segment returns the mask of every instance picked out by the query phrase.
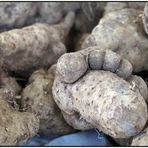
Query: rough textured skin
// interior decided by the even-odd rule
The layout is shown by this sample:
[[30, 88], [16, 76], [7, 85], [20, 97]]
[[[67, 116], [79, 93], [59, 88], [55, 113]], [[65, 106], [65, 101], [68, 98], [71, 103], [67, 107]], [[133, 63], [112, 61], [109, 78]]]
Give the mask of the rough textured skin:
[[76, 13], [76, 17], [75, 24], [76, 29], [82, 32], [90, 32], [93, 28], [99, 21], [103, 14], [105, 5], [110, 5], [109, 8], [111, 8], [115, 7], [118, 9], [122, 8], [119, 6], [123, 5], [127, 5], [125, 6], [128, 7], [143, 10], [145, 3], [146, 2], [107, 2], [109, 3], [101, 2], [20, 2], [1, 2], [0, 5], [0, 12], [1, 16], [0, 21], [0, 29], [6, 29], [4, 30], [10, 29], [14, 27], [22, 27], [26, 25], [32, 24], [36, 22], [40, 22], [44, 23], [53, 24], [58, 23], [69, 11], [73, 11]]
[[148, 128], [145, 129], [145, 130], [133, 138], [131, 145], [132, 146], [148, 146]]
[[47, 68], [57, 61], [57, 60], [62, 54], [66, 52], [66, 48], [64, 44], [64, 42], [69, 31], [73, 23], [74, 17], [74, 13], [70, 12], [66, 17], [64, 21], [57, 25], [54, 25], [50, 26], [46, 24], [44, 24], [38, 23], [31, 26], [25, 27], [21, 29], [16, 29], [1, 33], [0, 36], [0, 66], [5, 70], [9, 72], [13, 72], [22, 75], [28, 75], [34, 70], [41, 67]]
[[133, 88], [137, 88], [135, 87], [139, 88], [139, 91], [145, 100], [148, 105], [148, 88], [145, 82], [141, 77], [135, 75], [133, 76], [129, 79], [129, 82], [131, 82], [133, 86]]
[[[0, 78], [0, 132], [1, 130], [0, 139], [0, 145], [3, 146], [12, 146], [20, 144], [26, 141], [30, 138], [37, 134], [39, 127], [39, 121], [37, 117], [31, 113], [23, 112], [16, 111], [14, 108], [16, 104], [14, 104], [16, 95], [20, 92], [21, 88], [20, 87], [17, 83], [14, 78], [6, 76], [7, 75], [1, 75]], [[12, 107], [13, 104], [14, 106]]]
[[128, 2], [129, 9], [130, 8], [138, 9], [143, 11], [144, 7], [146, 3], [147, 2], [141, 2], [143, 1], [135, 2], [137, 1], [133, 2]]
[[37, 23], [38, 21], [43, 22], [45, 22], [49, 24], [53, 24], [57, 23], [70, 11], [75, 11], [79, 9], [80, 9], [80, 4], [82, 3], [78, 2], [39, 2], [38, 5], [38, 17], [36, 19]]
[[37, 7], [36, 3], [30, 2], [1, 2], [0, 5], [0, 15], [1, 13], [0, 22], [0, 28], [3, 29], [1, 28], [9, 29], [15, 27], [20, 27], [24, 26], [25, 22], [31, 17], [32, 19], [34, 15], [35, 15]]
[[128, 3], [126, 2], [107, 2], [107, 3], [104, 10], [104, 15], [108, 13], [112, 13], [111, 12], [120, 10], [128, 7]]
[[82, 48], [85, 49], [86, 47], [97, 46], [100, 48], [113, 50], [124, 58], [128, 60], [132, 63], [134, 72], [138, 72], [144, 70], [148, 70], [148, 43], [147, 41], [148, 39], [144, 32], [142, 21], [142, 11], [134, 9], [127, 8], [119, 10], [108, 13], [101, 19], [99, 23], [93, 30], [90, 36], [86, 38], [86, 39], [82, 45]]
[[[57, 64], [57, 70], [58, 68], [59, 75], [62, 81], [68, 83], [72, 83], [74, 82], [79, 78], [86, 72], [87, 68], [88, 67], [87, 62], [84, 56], [80, 54], [74, 53], [68, 53], [64, 54], [58, 61]], [[75, 76], [75, 72], [76, 70], [77, 74]], [[73, 58], [73, 60], [70, 59]]]
[[146, 2], [81, 2], [80, 4], [80, 8], [76, 13], [75, 25], [76, 29], [83, 33], [86, 32], [91, 32], [93, 28], [97, 25], [100, 20], [101, 17], [107, 13], [111, 13], [109, 12], [114, 11], [120, 10], [124, 8], [132, 8], [140, 10], [144, 11], [143, 10], [145, 3]]
[[0, 139], [0, 145], [3, 146], [12, 146], [21, 144], [37, 134], [39, 127], [39, 121], [37, 117], [30, 113], [25, 112], [23, 113], [16, 111], [11, 107], [7, 104], [7, 102], [2, 99], [0, 95], [0, 132], [1, 130]]
[[131, 8], [139, 10], [142, 10], [143, 12], [144, 7], [146, 2], [107, 2], [107, 3], [104, 10], [104, 14], [109, 13], [113, 11], [121, 10], [122, 9], [127, 8]]
[[17, 103], [16, 104], [18, 97], [18, 96], [22, 88], [19, 86], [15, 79], [15, 78], [8, 76], [5, 74], [1, 74], [0, 79], [0, 94], [1, 98], [3, 98], [5, 100], [14, 107], [16, 108], [14, 109], [19, 109], [19, 107]]
[[29, 80], [29, 84], [25, 87], [22, 93], [22, 106], [23, 110], [36, 114], [39, 117], [40, 121], [40, 126], [39, 133], [43, 135], [62, 134], [66, 134], [74, 131], [74, 129], [67, 124], [64, 120], [60, 110], [59, 109], [55, 103], [53, 99], [52, 92], [52, 88], [54, 76], [53, 71], [55, 67], [51, 67], [53, 68], [50, 70], [48, 70], [48, 74], [45, 70], [41, 69], [34, 72], [31, 76]]
[[38, 5], [38, 15], [35, 20], [37, 22], [45, 22], [51, 24], [57, 23], [61, 20], [64, 15], [68, 13], [68, 11], [74, 11], [76, 15], [75, 23], [75, 27], [78, 31], [83, 32], [90, 32], [93, 28], [98, 22], [103, 13], [104, 8], [105, 4], [104, 2], [66, 2], [40, 2]]
[[148, 34], [148, 4], [147, 2], [144, 8], [143, 19], [144, 28], [146, 33]]
[[[53, 86], [52, 90], [55, 101], [59, 107], [62, 111], [66, 121], [72, 126], [77, 129], [88, 129], [94, 127], [115, 138], [128, 138], [137, 134], [143, 129], [146, 123], [147, 119], [147, 108], [143, 95], [144, 97], [143, 91], [139, 91], [139, 89], [144, 87], [134, 87], [132, 83], [129, 81], [132, 76], [132, 67], [130, 63], [126, 60], [122, 58], [117, 54], [109, 50], [102, 50], [97, 47], [94, 47], [74, 53], [78, 55], [83, 55], [82, 59], [85, 58], [89, 65], [86, 72], [83, 71], [83, 75], [79, 76], [79, 69], [77, 72], [77, 67], [73, 66], [75, 63], [75, 56], [73, 57], [71, 53], [65, 54], [61, 57], [60, 57], [59, 61], [63, 58], [65, 62], [65, 66], [57, 64], [56, 75]], [[65, 70], [66, 74], [68, 70], [69, 71], [75, 71], [74, 74], [78, 79], [71, 83], [71, 80], [66, 78], [71, 76], [65, 74], [65, 78], [61, 79], [60, 72]], [[90, 67], [91, 64], [95, 65], [95, 67]], [[65, 83], [64, 79], [70, 80]], [[126, 66], [122, 66], [123, 62]], [[95, 52], [96, 57], [90, 54], [94, 55]], [[70, 54], [71, 58], [68, 58]], [[143, 85], [141, 82], [139, 85]], [[73, 70], [70, 69], [73, 67]], [[126, 61], [125, 63], [122, 61]], [[102, 58], [99, 57], [103, 56]], [[120, 72], [119, 74], [118, 69]], [[97, 60], [101, 59], [103, 60]]]

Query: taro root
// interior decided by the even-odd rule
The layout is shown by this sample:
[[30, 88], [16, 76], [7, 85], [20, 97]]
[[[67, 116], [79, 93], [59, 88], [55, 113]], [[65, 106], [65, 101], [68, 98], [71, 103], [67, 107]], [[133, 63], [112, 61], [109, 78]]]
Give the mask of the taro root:
[[142, 10], [143, 12], [144, 7], [146, 2], [107, 2], [105, 7], [104, 10], [104, 14], [109, 13], [113, 11], [121, 10], [122, 9], [127, 8], [131, 8], [139, 10]]
[[34, 115], [30, 113], [24, 112], [15, 111], [6, 101], [1, 98], [1, 95], [0, 97], [0, 128], [1, 132], [0, 137], [0, 145], [3, 146], [12, 146], [21, 144], [28, 140], [30, 138], [36, 135], [38, 131], [39, 127], [39, 122], [38, 118]]
[[81, 2], [39, 2], [38, 4], [38, 8], [37, 10], [38, 14], [35, 19], [36, 19], [36, 22], [44, 22], [50, 24], [52, 24], [59, 23], [64, 16], [70, 11], [74, 11], [74, 12], [78, 10], [79, 9], [80, 9]]
[[99, 20], [102, 16], [104, 10], [105, 4], [105, 2], [68, 2], [43, 2], [45, 3], [40, 2], [38, 5], [38, 14], [35, 18], [35, 21], [38, 22], [45, 22], [49, 24], [54, 24], [59, 22], [62, 18], [65, 15], [70, 11], [71, 11], [75, 12], [76, 16], [75, 21], [75, 27], [77, 31], [84, 32], [89, 32], [94, 28], [92, 27], [96, 26]]
[[49, 26], [51, 25], [39, 23], [20, 29], [16, 29], [1, 33], [0, 36], [0, 64], [1, 68], [10, 73], [14, 73], [19, 75], [22, 76], [27, 76], [31, 74], [35, 69], [42, 68], [47, 68], [54, 64], [61, 55], [66, 52], [66, 48], [64, 44], [64, 42], [73, 23], [74, 19], [74, 14], [73, 12], [69, 12], [67, 16], [65, 17], [64, 22], [58, 23], [60, 24]]
[[5, 100], [16, 109], [19, 110], [19, 104], [16, 103], [19, 102], [20, 97], [19, 95], [22, 89], [20, 85], [17, 83], [15, 78], [8, 76], [5, 74], [1, 74], [0, 77], [0, 97]]
[[143, 129], [146, 123], [147, 119], [147, 106], [145, 100], [147, 100], [147, 91], [144, 91], [146, 86], [143, 80], [137, 76], [132, 75], [132, 67], [131, 63], [114, 52], [110, 50], [102, 50], [97, 47], [90, 47], [90, 48], [73, 53], [66, 53], [60, 57], [57, 63], [56, 74], [52, 90], [54, 99], [57, 104], [62, 111], [64, 117], [68, 124], [72, 126], [77, 129], [83, 130], [92, 128], [96, 128], [108, 135], [114, 138], [128, 138], [137, 134]]
[[128, 3], [126, 2], [107, 2], [107, 3], [104, 9], [104, 15], [108, 13], [112, 13], [110, 12], [121, 10], [121, 9], [128, 8]]
[[23, 110], [36, 114], [40, 120], [40, 123], [39, 134], [45, 135], [60, 134], [66, 134], [72, 132], [74, 132], [74, 129], [67, 124], [64, 120], [64, 119], [60, 110], [56, 104], [53, 99], [52, 92], [52, 88], [54, 77], [54, 72], [55, 66], [52, 66], [48, 71], [48, 72], [42, 69], [40, 69], [34, 72], [29, 79], [29, 83], [28, 84], [24, 89], [22, 93], [22, 106]]
[[97, 46], [102, 49], [106, 49], [114, 51], [126, 59], [132, 64], [134, 73], [135, 72], [139, 72], [144, 70], [148, 70], [148, 41], [147, 43], [148, 38], [145, 34], [142, 22], [142, 13], [144, 13], [140, 10], [133, 9], [129, 8], [126, 8], [119, 10], [108, 13], [101, 19], [99, 23], [93, 30], [90, 36], [88, 36], [82, 45], [82, 48], [85, 49], [86, 47]]
[[20, 109], [15, 107], [17, 107], [16, 98], [21, 89], [14, 78], [4, 75], [4, 74], [0, 76], [0, 128], [1, 132], [0, 137], [0, 145], [3, 146], [12, 146], [21, 144], [28, 140], [30, 138], [34, 136], [38, 133], [39, 127], [39, 119], [34, 114], [25, 112], [20, 112], [15, 109]]
[[29, 18], [33, 18], [35, 15], [37, 10], [37, 6], [36, 3], [30, 2], [1, 2], [0, 5], [0, 15], [1, 13], [0, 22], [0, 29], [5, 29], [5, 30], [13, 28], [20, 27], [24, 26], [26, 22]]

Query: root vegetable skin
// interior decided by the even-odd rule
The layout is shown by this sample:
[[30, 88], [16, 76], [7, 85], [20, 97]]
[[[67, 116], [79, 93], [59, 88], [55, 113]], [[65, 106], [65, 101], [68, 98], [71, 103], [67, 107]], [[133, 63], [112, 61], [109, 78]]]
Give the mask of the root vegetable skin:
[[13, 97], [19, 94], [21, 90], [22, 89], [16, 81], [15, 78], [9, 76], [3, 75], [1, 75], [0, 80], [0, 86], [1, 84], [0, 92], [4, 93], [5, 94], [7, 95], [3, 98], [7, 98], [7, 96]]
[[74, 13], [70, 12], [66, 17], [64, 22], [61, 22], [61, 24], [50, 26], [46, 24], [44, 24], [38, 23], [31, 26], [26, 27], [22, 29], [16, 29], [1, 33], [0, 36], [0, 51], [1, 53], [0, 64], [3, 69], [9, 72], [14, 72], [21, 75], [28, 75], [34, 70], [41, 67], [47, 68], [53, 64], [56, 63], [57, 59], [64, 53], [66, 52], [66, 48], [63, 42], [64, 42], [65, 39], [72, 25], [74, 17]]
[[[132, 83], [130, 82], [130, 78], [135, 79], [132, 75], [132, 67], [130, 63], [126, 60], [120, 57], [115, 53], [109, 50], [105, 50], [97, 49], [97, 47], [93, 47], [88, 49], [83, 50], [74, 53], [75, 55], [71, 54], [64, 55], [59, 59], [57, 64], [56, 75], [53, 86], [52, 90], [54, 98], [59, 107], [66, 116], [65, 120], [73, 127], [79, 129], [89, 129], [90, 127], [94, 127], [115, 138], [128, 138], [137, 134], [143, 129], [147, 120], [147, 109], [146, 105], [143, 91], [139, 91], [139, 89], [142, 89], [142, 82], [140, 88], [139, 86], [133, 87]], [[79, 57], [79, 55], [83, 55], [88, 63], [87, 72], [83, 72], [79, 78], [72, 82], [63, 80], [72, 76], [68, 75], [62, 75], [64, 79], [61, 79], [61, 75], [60, 71], [64, 70], [69, 72], [75, 71], [75, 76], [79, 76], [79, 71], [75, 70], [75, 65], [74, 68], [73, 66], [76, 55]], [[65, 59], [63, 63], [68, 66], [60, 67], [59, 62], [61, 58]], [[89, 66], [93, 63], [96, 62], [94, 68]], [[102, 56], [102, 61], [97, 58]], [[125, 63], [126, 66], [122, 66], [122, 63]], [[97, 56], [89, 56], [93, 54]], [[119, 75], [118, 69], [120, 69], [120, 73]], [[67, 58], [70, 59], [67, 63]], [[126, 61], [127, 62], [121, 62], [122, 61]], [[68, 57], [71, 55], [71, 58]]]
[[28, 20], [26, 19], [33, 18], [35, 15], [37, 10], [37, 6], [36, 3], [28, 2], [1, 2], [0, 5], [0, 15], [1, 13], [0, 22], [0, 28], [3, 29], [1, 28], [9, 29], [13, 27], [15, 28], [16, 27], [22, 27], [24, 26], [26, 21]]
[[42, 2], [38, 3], [38, 11], [37, 9], [39, 17], [40, 18], [36, 18], [36, 21], [38, 21], [50, 24], [54, 24], [60, 22], [64, 15], [65, 15], [70, 11], [78, 11], [76, 10], [80, 9], [80, 4], [81, 6], [80, 2], [67, 2], [69, 3], [65, 2]]
[[0, 128], [1, 132], [0, 139], [0, 145], [3, 146], [13, 146], [21, 144], [25, 142], [30, 138], [36, 135], [39, 129], [39, 120], [34, 114], [25, 112], [19, 112], [19, 107], [16, 101], [16, 96], [20, 94], [21, 88], [17, 83], [15, 79], [5, 74], [1, 74], [0, 79]]
[[40, 121], [40, 126], [39, 133], [43, 135], [60, 134], [66, 134], [74, 131], [75, 130], [71, 127], [65, 122], [60, 110], [59, 109], [53, 99], [52, 92], [52, 88], [54, 76], [54, 71], [55, 67], [53, 66], [48, 70], [48, 74], [45, 70], [41, 69], [34, 72], [31, 76], [29, 80], [29, 84], [25, 87], [22, 93], [22, 106], [25, 111], [30, 112], [35, 114], [39, 117]]
[[12, 106], [17, 110], [19, 110], [18, 98], [19, 100], [20, 98], [19, 93], [20, 93], [22, 89], [16, 81], [15, 78], [9, 76], [3, 73], [3, 74], [0, 75], [0, 98], [1, 98], [6, 101], [6, 102]]
[[42, 2], [38, 4], [38, 13], [39, 17], [36, 17], [35, 20], [37, 22], [42, 22], [50, 24], [54, 24], [59, 22], [65, 14], [66, 14], [70, 11], [71, 11], [75, 12], [76, 16], [74, 26], [78, 31], [83, 32], [90, 32], [94, 26], [98, 23], [98, 21], [102, 15], [105, 4], [104, 2], [67, 2], [46, 2], [42, 3]]
[[130, 8], [138, 9], [143, 11], [144, 7], [146, 3], [147, 2], [142, 2], [138, 1], [140, 2], [128, 2], [129, 9]]
[[106, 6], [104, 10], [104, 15], [113, 11], [117, 11], [128, 7], [128, 3], [126, 2], [107, 2]]
[[39, 127], [39, 122], [38, 118], [33, 115], [34, 114], [28, 113], [24, 113], [18, 112], [13, 109], [8, 105], [6, 101], [4, 101], [1, 97], [0, 99], [0, 117], [1, 115], [0, 124], [0, 128], [1, 132], [0, 139], [0, 145], [3, 146], [12, 146], [21, 144], [25, 142], [30, 138], [36, 135], [38, 131]]
[[131, 8], [139, 10], [142, 10], [143, 12], [144, 7], [146, 2], [107, 2], [106, 6], [104, 10], [104, 14], [111, 13], [109, 12], [120, 10], [126, 8]]
[[82, 49], [84, 49], [88, 47], [97, 46], [100, 48], [105, 49], [109, 49], [116, 52], [117, 53], [124, 58], [130, 61], [133, 67], [133, 72], [137, 72], [148, 69], [147, 65], [148, 61], [148, 48], [147, 37], [144, 32], [142, 21], [142, 11], [134, 9], [129, 8], [125, 8], [120, 10], [111, 12], [106, 14], [100, 21], [98, 25], [94, 28], [90, 36], [86, 38], [82, 45]]

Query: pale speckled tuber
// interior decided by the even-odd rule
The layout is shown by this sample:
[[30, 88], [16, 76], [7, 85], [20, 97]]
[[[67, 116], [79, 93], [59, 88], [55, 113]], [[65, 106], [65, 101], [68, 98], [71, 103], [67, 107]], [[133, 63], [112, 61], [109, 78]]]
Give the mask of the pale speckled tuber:
[[108, 14], [106, 13], [111, 13], [111, 12], [120, 10], [126, 8], [128, 8], [128, 3], [126, 2], [107, 2], [107, 3], [104, 9], [104, 14], [102, 15]]
[[[62, 111], [64, 117], [68, 124], [69, 124], [75, 128], [83, 130], [92, 128], [93, 127], [97, 128], [101, 131], [110, 136], [116, 138], [128, 138], [137, 134], [143, 129], [146, 123], [147, 119], [147, 107], [145, 102], [148, 98], [147, 97], [147, 87], [143, 80], [137, 76], [132, 76], [132, 66], [127, 60], [122, 58], [117, 54], [110, 50], [102, 50], [97, 47], [90, 47], [90, 48], [73, 53], [67, 53], [61, 56], [57, 63], [56, 74], [52, 90], [54, 99], [57, 104]], [[137, 86], [137, 80], [140, 83]]]
[[140, 10], [143, 10], [146, 2], [107, 2], [104, 10], [106, 15], [106, 13], [111, 13], [109, 12], [120, 10], [126, 8], [132, 8]]
[[137, 1], [134, 2], [130, 1], [132, 2], [128, 2], [129, 9], [130, 8], [138, 9], [143, 11], [144, 7], [146, 3], [147, 2], [142, 1], [136, 2]]
[[30, 2], [1, 2], [0, 5], [0, 15], [1, 13], [0, 22], [0, 29], [9, 29], [13, 28], [20, 27], [24, 26], [26, 22], [29, 18], [33, 18], [34, 17], [36, 13], [37, 7], [36, 3]]
[[63, 116], [62, 116], [61, 112], [56, 104], [53, 99], [52, 92], [52, 88], [54, 77], [54, 72], [55, 66], [52, 66], [48, 71], [48, 72], [42, 69], [35, 71], [31, 76], [29, 80], [29, 84], [25, 87], [22, 93], [22, 106], [23, 110], [28, 111], [26, 112], [31, 112], [35, 114], [39, 117], [40, 121], [40, 126], [39, 133], [43, 135], [62, 134], [66, 134], [72, 132], [74, 132], [74, 129], [67, 124], [64, 120]]
[[133, 8], [142, 10], [144, 8], [145, 2], [106, 2], [108, 3], [102, 2], [51, 2], [2, 2], [0, 4], [0, 11], [1, 15], [0, 22], [0, 29], [2, 29], [7, 30], [12, 28], [21, 27], [32, 24], [36, 22], [39, 22], [51, 24], [59, 23], [62, 18], [70, 11], [74, 11], [76, 15], [75, 24], [76, 29], [82, 32], [90, 32], [93, 28], [98, 22], [102, 16], [105, 10], [105, 6], [109, 4], [111, 9], [107, 9], [109, 10], [114, 9], [115, 4], [117, 7], [115, 8], [120, 9], [121, 7], [119, 6], [124, 5], [126, 5], [126, 8]]
[[97, 24], [103, 13], [105, 2], [67, 2], [41, 2], [38, 4], [38, 8], [37, 10], [38, 14], [35, 18], [35, 21], [38, 22], [45, 22], [49, 24], [51, 24], [58, 23], [62, 18], [65, 15], [70, 11], [71, 11], [75, 12], [76, 16], [75, 20], [74, 25], [76, 29], [77, 30], [81, 32], [90, 32], [93, 28]]
[[16, 29], [1, 33], [0, 36], [0, 64], [1, 68], [9, 72], [13, 72], [20, 75], [28, 75], [36, 69], [41, 68], [47, 68], [54, 64], [61, 55], [66, 52], [66, 48], [64, 44], [64, 42], [71, 27], [73, 23], [74, 19], [74, 14], [73, 12], [69, 12], [67, 16], [65, 17], [64, 21], [59, 24], [50, 26], [51, 25], [38, 23], [21, 29]]
[[142, 22], [142, 13], [144, 13], [140, 10], [126, 8], [119, 10], [110, 12], [105, 15], [104, 16], [100, 21], [98, 25], [94, 28], [90, 36], [86, 39], [82, 45], [82, 48], [85, 49], [86, 47], [97, 46], [100, 48], [105, 49], [109, 49], [114, 51], [120, 55], [124, 58], [130, 61], [133, 67], [133, 71], [135, 72], [139, 72], [143, 70], [148, 70], [148, 43], [148, 39], [144, 32], [144, 30]]

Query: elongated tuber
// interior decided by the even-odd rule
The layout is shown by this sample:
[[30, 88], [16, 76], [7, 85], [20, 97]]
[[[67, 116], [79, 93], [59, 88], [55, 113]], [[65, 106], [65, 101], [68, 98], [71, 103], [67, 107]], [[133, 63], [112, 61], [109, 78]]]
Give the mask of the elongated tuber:
[[1, 68], [9, 72], [12, 72], [21, 75], [28, 75], [36, 69], [41, 67], [46, 68], [50, 67], [53, 63], [54, 64], [61, 55], [66, 52], [66, 48], [64, 44], [64, 42], [71, 27], [73, 23], [74, 17], [74, 13], [70, 12], [66, 17], [64, 21], [57, 25], [50, 26], [46, 24], [44, 24], [38, 23], [31, 26], [26, 27], [22, 29], [16, 29], [1, 33], [0, 36], [0, 64]]

